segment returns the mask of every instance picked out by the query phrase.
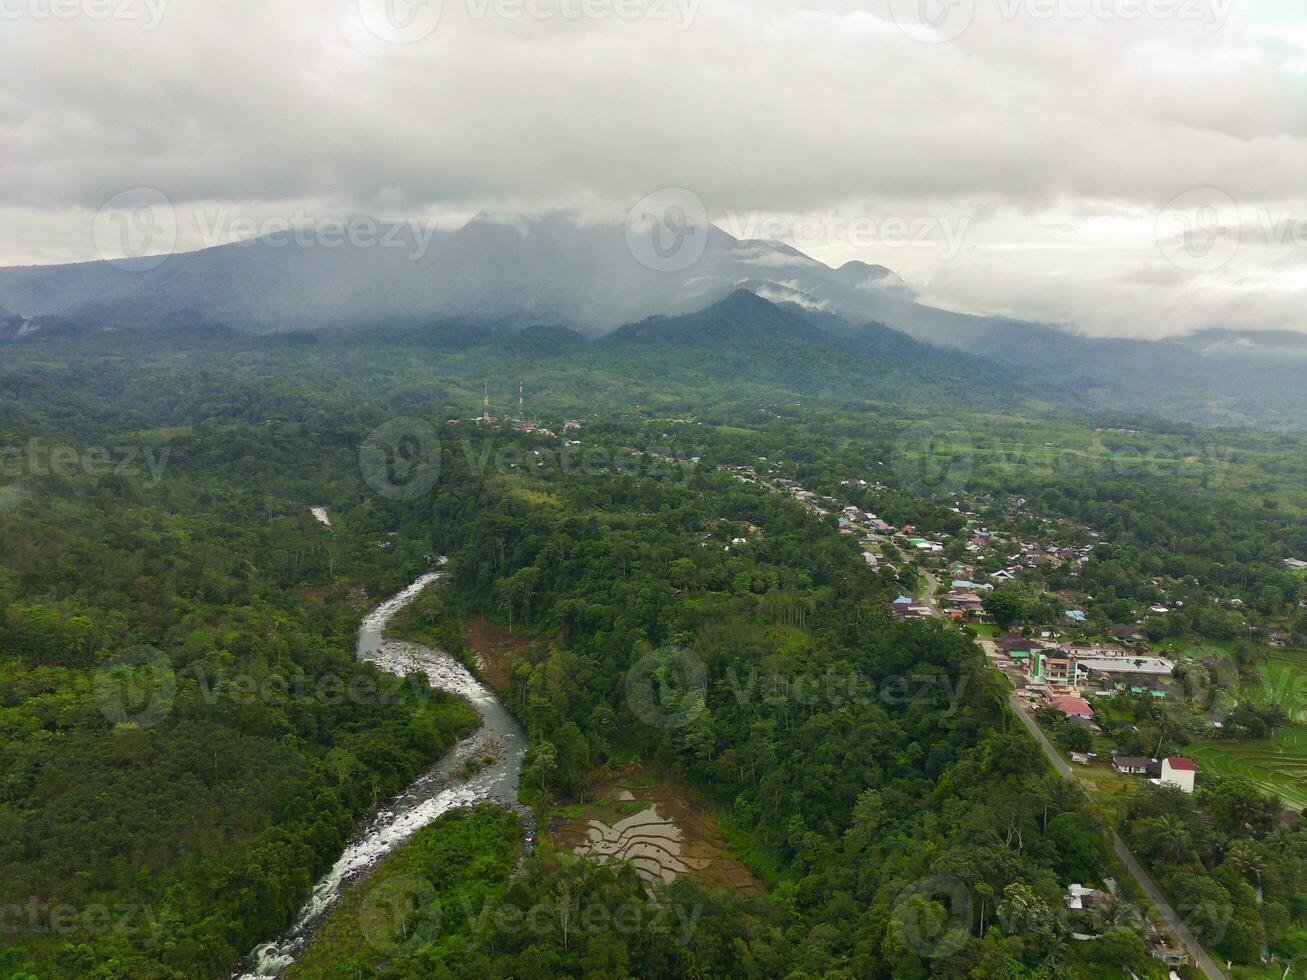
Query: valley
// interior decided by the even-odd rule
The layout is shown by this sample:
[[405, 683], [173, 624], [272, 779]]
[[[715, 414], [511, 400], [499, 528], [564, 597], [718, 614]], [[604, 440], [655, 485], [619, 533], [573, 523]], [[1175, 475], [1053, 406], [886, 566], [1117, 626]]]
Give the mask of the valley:
[[[1233, 659], [1193, 676], [1193, 706], [1229, 715], [1268, 684], [1291, 693], [1298, 651], [1269, 649], [1271, 633], [1294, 635], [1301, 594], [1283, 559], [1307, 553], [1298, 436], [1079, 414], [1029, 391], [1016, 411], [1010, 390], [920, 350], [921, 364], [848, 346], [754, 296], [579, 349], [567, 335], [452, 333], [443, 328], [381, 335], [251, 336], [207, 329], [154, 333], [147, 355], [131, 330], [17, 343], [0, 400], [9, 445], [72, 445], [148, 446], [162, 471], [20, 470], [7, 484], [15, 504], [4, 511], [7, 676], [4, 825], [12, 827], [5, 900], [89, 906], [110, 896], [171, 915], [164, 947], [145, 924], [122, 932], [16, 933], [4, 956], [39, 975], [78, 975], [82, 956], [120, 959], [132, 975], [227, 975], [256, 948], [248, 973], [299, 976], [450, 970], [514, 976], [532, 962], [565, 974], [653, 957], [660, 975], [745, 972], [806, 957], [786, 930], [827, 935], [819, 961], [860, 975], [1037, 969], [1053, 955], [1075, 976], [1097, 976], [1104, 955], [1160, 978], [1167, 929], [1113, 858], [1110, 834], [1120, 831], [1183, 916], [1199, 894], [1224, 930], [1197, 923], [1205, 945], [1254, 977], [1259, 944], [1292, 961], [1300, 829], [1259, 794], [1298, 782], [1288, 727], [1259, 742], [1236, 715], [1227, 740], [1195, 742], [1187, 713], [1103, 702], [1113, 746], [1197, 758], [1199, 797], [1165, 805], [1184, 819], [1182, 851], [1164, 842], [1146, 779], [1107, 792], [1060, 783], [1006, 706], [1010, 680], [972, 640], [1019, 628], [1085, 643], [1124, 625], [1199, 666], [1207, 643]], [[477, 724], [469, 708], [435, 693], [410, 660], [355, 661], [355, 633], [368, 610], [437, 567], [445, 575], [391, 622], [393, 650], [440, 648], [452, 672], [477, 670], [522, 730], [520, 794], [540, 830], [539, 846], [519, 864], [521, 832], [455, 789], [495, 780], [511, 756], [453, 749]], [[245, 805], [194, 804], [222, 818], [223, 849], [159, 851], [155, 884], [127, 877], [110, 856], [147, 832], [128, 821], [81, 829], [77, 863], [101, 869], [80, 888], [42, 896], [35, 882], [55, 877], [71, 787], [53, 777], [74, 758], [104, 794], [160, 793], [160, 772], [208, 802], [236, 794]], [[366, 875], [333, 871], [371, 819], [443, 756], [450, 774]], [[168, 695], [162, 712], [101, 712], [92, 696], [57, 713], [57, 690], [97, 684], [126, 642], [156, 649], [123, 678]], [[294, 743], [301, 758], [257, 765], [273, 778], [254, 794], [234, 750], [273, 759]], [[1250, 846], [1264, 875], [1265, 923], [1241, 890]], [[349, 879], [333, 908], [301, 918], [317, 882]], [[1231, 852], [1227, 800], [1240, 801], [1254, 838]], [[1098, 911], [1066, 909], [1069, 884], [1107, 892]], [[161, 802], [154, 838], [196, 840]], [[67, 578], [67, 563], [94, 547], [95, 578]], [[1037, 906], [1048, 928], [1010, 917], [1020, 903]], [[893, 601], [905, 593], [926, 615], [899, 617]], [[311, 621], [331, 632], [325, 643], [296, 637]], [[596, 928], [576, 933], [567, 923], [588, 908]]]

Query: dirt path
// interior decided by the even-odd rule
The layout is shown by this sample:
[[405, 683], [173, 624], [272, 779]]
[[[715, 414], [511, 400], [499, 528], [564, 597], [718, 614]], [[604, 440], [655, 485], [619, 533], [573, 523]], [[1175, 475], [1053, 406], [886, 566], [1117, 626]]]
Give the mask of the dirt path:
[[921, 601], [930, 611], [932, 615], [937, 617], [942, 615], [936, 603], [936, 595], [938, 591], [939, 585], [937, 577], [928, 571], [921, 569], [921, 574], [926, 578], [928, 585], [926, 592], [923, 595]]

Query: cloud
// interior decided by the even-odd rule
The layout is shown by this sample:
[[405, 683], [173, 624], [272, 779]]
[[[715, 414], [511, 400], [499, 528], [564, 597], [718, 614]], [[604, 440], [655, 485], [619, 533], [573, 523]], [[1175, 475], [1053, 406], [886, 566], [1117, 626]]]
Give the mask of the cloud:
[[[631, 203], [661, 186], [686, 186], [702, 196], [710, 214], [864, 215], [968, 219], [961, 251], [947, 259], [939, 248], [831, 239], [798, 246], [833, 265], [852, 258], [889, 265], [922, 292], [964, 309], [1002, 309], [1032, 318], [1054, 310], [1089, 329], [1170, 330], [1217, 313], [1293, 325], [1281, 300], [1297, 293], [1285, 245], [1243, 250], [1227, 276], [1259, 281], [1263, 298], [1221, 280], [1172, 281], [1150, 235], [1160, 208], [1190, 187], [1219, 187], [1244, 206], [1277, 213], [1299, 196], [1307, 166], [1307, 115], [1300, 110], [1307, 81], [1307, 16], [1287, 21], [1252, 2], [1225, 7], [1213, 0], [1184, 0], [1167, 16], [1127, 18], [1124, 0], [982, 0], [965, 30], [948, 43], [923, 43], [896, 21], [890, 2], [734, 0], [444, 0], [438, 23], [423, 38], [398, 45], [379, 38], [353, 0], [214, 1], [114, 0], [139, 17], [42, 19], [39, 0], [23, 0], [0, 28], [0, 263], [11, 264], [95, 258], [88, 228], [99, 205], [128, 187], [158, 187], [181, 209], [225, 207], [261, 218], [304, 205], [326, 211], [424, 217], [569, 208], [597, 219], [620, 220]], [[1106, 281], [1119, 304], [1107, 325], [1096, 292]], [[1120, 256], [1129, 255], [1138, 279], [1125, 282]], [[180, 246], [204, 244], [181, 228]]]

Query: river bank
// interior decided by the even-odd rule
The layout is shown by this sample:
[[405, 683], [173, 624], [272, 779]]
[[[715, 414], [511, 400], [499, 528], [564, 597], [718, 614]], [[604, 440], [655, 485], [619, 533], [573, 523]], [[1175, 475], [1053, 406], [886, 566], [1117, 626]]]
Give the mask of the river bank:
[[440, 580], [442, 572], [428, 572], [368, 614], [361, 624], [357, 648], [358, 658], [394, 675], [405, 676], [415, 672], [424, 673], [432, 687], [465, 698], [480, 715], [483, 725], [417, 778], [406, 790], [378, 811], [348, 845], [328, 873], [316, 883], [310, 897], [289, 928], [276, 938], [256, 948], [232, 976], [244, 980], [278, 977], [293, 963], [348, 884], [373, 869], [381, 859], [451, 809], [487, 802], [510, 807], [523, 819], [524, 849], [534, 847], [535, 829], [529, 810], [518, 802], [518, 787], [527, 740], [526, 732], [489, 689], [451, 654], [417, 643], [387, 639], [384, 634], [389, 623], [427, 588]]

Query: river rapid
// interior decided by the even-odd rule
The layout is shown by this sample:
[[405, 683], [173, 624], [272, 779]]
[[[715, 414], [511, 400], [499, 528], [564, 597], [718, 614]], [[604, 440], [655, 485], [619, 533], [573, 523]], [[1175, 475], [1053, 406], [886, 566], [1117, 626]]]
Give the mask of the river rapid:
[[[490, 691], [450, 654], [424, 645], [384, 638], [383, 633], [393, 618], [445, 573], [429, 572], [372, 611], [362, 622], [357, 647], [358, 657], [384, 671], [403, 676], [418, 670], [425, 673], [432, 687], [463, 697], [479, 712], [483, 724], [375, 814], [349, 844], [329, 872], [316, 883], [310, 897], [289, 928], [281, 936], [256, 948], [232, 977], [247, 980], [277, 977], [290, 966], [338, 899], [345, 884], [370, 870], [385, 856], [450, 809], [486, 802], [498, 803], [522, 811], [527, 831], [526, 847], [533, 846], [534, 829], [527, 810], [518, 803], [518, 786], [527, 740], [526, 732]], [[466, 761], [488, 757], [494, 760], [465, 777], [459, 773]]]

